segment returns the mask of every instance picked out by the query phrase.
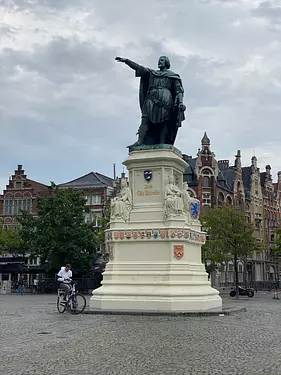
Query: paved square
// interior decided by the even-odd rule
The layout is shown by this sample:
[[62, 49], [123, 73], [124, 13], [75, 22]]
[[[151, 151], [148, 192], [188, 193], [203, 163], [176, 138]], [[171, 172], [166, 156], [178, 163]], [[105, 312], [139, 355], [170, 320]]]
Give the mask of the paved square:
[[[85, 315], [73, 316], [67, 313], [59, 314], [56, 310], [56, 295], [0, 295], [0, 375], [63, 375], [67, 374], [88, 375], [149, 375], [229, 374], [249, 375], [264, 374], [281, 374], [281, 300], [272, 300], [272, 294], [259, 292], [253, 299], [245, 299], [236, 303], [247, 306], [247, 311], [230, 316], [218, 317], [158, 317]], [[230, 302], [227, 296], [225, 302]]]

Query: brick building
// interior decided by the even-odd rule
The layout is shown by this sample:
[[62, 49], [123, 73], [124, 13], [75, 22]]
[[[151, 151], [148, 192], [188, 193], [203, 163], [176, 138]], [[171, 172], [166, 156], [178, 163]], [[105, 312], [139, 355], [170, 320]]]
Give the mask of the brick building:
[[85, 175], [68, 182], [58, 185], [59, 188], [68, 188], [79, 189], [83, 191], [85, 196], [86, 202], [89, 212], [85, 212], [85, 220], [88, 224], [94, 222], [94, 226], [99, 226], [98, 219], [102, 214], [104, 206], [108, 200], [110, 198], [114, 195], [114, 191], [115, 181], [111, 178], [96, 172], [91, 172]]
[[[18, 165], [18, 167], [10, 177], [5, 189], [0, 197], [0, 226], [5, 229], [12, 228], [16, 231], [19, 224], [17, 218], [20, 214], [22, 210], [30, 213], [35, 216], [37, 212], [37, 197], [46, 196], [52, 193], [52, 189], [51, 187], [30, 179], [27, 176], [21, 165]], [[27, 271], [34, 274], [39, 270], [39, 258], [22, 257], [15, 257], [10, 254], [4, 254], [0, 259], [0, 282], [2, 281], [16, 282], [23, 271]], [[27, 283], [29, 284], [31, 280], [29, 275], [25, 274]]]
[[12, 176], [10, 176], [8, 184], [0, 197], [0, 226], [6, 228], [12, 227], [16, 228], [18, 226], [17, 217], [22, 210], [29, 212], [35, 216], [37, 212], [37, 205], [36, 201], [38, 197], [49, 195], [53, 191], [51, 187], [27, 178], [27, 175], [20, 164]]
[[[262, 243], [264, 251], [256, 251], [243, 262], [239, 262], [239, 281], [273, 281], [278, 278], [279, 270], [278, 266], [279, 260], [273, 256], [271, 250], [274, 243], [275, 234], [274, 233], [280, 222], [281, 186], [281, 172], [278, 173], [278, 182], [274, 184], [272, 180], [270, 165], [266, 165], [266, 171], [261, 173], [257, 165], [257, 159], [254, 155], [251, 160], [251, 165], [246, 167], [242, 167], [240, 150], [236, 152], [234, 165], [230, 165], [229, 160], [216, 160], [214, 152], [211, 149], [211, 143], [206, 133], [205, 133], [201, 141], [201, 147], [198, 151], [196, 159], [184, 154], [184, 158], [189, 165], [184, 174], [184, 180], [188, 183], [190, 194], [198, 198], [201, 203], [201, 210], [203, 213], [206, 207], [221, 207], [225, 205], [232, 205], [236, 207], [240, 207], [245, 212], [249, 221], [255, 224], [255, 236], [258, 242]], [[234, 267], [232, 262], [227, 262], [221, 265], [221, 271], [219, 277], [222, 284], [232, 283], [234, 279]]]
[[[9, 179], [9, 182], [0, 198], [0, 226], [7, 229], [13, 227], [16, 231], [19, 224], [17, 218], [22, 209], [29, 212], [36, 217], [37, 211], [37, 197], [47, 196], [53, 193], [53, 188], [28, 178], [23, 169], [19, 164], [17, 169]], [[92, 222], [98, 227], [98, 219], [102, 214], [104, 205], [114, 193], [114, 180], [97, 172], [92, 172], [74, 180], [58, 185], [59, 188], [71, 188], [83, 190], [86, 200], [86, 204], [89, 208], [89, 212], [85, 212], [85, 221], [89, 223]], [[25, 279], [28, 285], [32, 283], [33, 278], [35, 277], [36, 271], [40, 271], [39, 264], [39, 258], [21, 257], [15, 257], [10, 254], [4, 254], [0, 259], [0, 286], [2, 281], [7, 281], [11, 284], [15, 283], [24, 271]]]

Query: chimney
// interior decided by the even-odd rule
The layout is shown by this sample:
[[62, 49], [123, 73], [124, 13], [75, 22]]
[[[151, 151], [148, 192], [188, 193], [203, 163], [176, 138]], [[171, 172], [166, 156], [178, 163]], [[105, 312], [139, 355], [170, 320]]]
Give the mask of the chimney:
[[229, 160], [218, 160], [218, 166], [220, 170], [224, 170], [229, 168]]
[[235, 168], [237, 169], [241, 169], [241, 150], [237, 150], [237, 154], [235, 156]]
[[115, 181], [116, 179], [116, 166], [114, 162], [113, 164], [113, 175]]

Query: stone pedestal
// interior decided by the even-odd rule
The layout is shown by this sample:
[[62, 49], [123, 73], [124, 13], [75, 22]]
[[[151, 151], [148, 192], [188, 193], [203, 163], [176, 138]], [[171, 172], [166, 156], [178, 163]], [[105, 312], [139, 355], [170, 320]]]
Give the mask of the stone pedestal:
[[110, 228], [106, 234], [107, 247], [110, 255], [110, 260], [106, 268], [102, 286], [94, 291], [90, 301], [90, 307], [97, 310], [158, 312], [174, 312], [205, 311], [211, 309], [221, 309], [222, 303], [219, 292], [211, 287], [204, 266], [201, 262], [201, 246], [205, 241], [205, 235], [201, 230], [200, 222], [187, 213], [167, 216], [164, 212], [164, 194], [169, 176], [174, 176], [176, 185], [182, 190], [183, 180], [183, 173], [187, 165], [181, 156], [180, 152], [172, 147], [168, 149], [160, 149], [132, 151], [124, 162], [128, 169], [129, 175], [129, 185], [131, 189], [133, 206], [128, 221], [114, 219], [110, 224]]

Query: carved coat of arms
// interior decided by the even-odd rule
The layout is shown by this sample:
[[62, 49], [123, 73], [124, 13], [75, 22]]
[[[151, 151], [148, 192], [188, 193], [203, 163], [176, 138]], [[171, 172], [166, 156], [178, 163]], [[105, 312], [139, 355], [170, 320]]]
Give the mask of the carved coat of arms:
[[199, 201], [192, 201], [194, 202], [190, 202], [190, 213], [192, 218], [196, 220], [198, 219], [200, 210], [200, 205]]
[[180, 260], [184, 255], [184, 245], [174, 245], [174, 255], [177, 260]]
[[147, 182], [150, 182], [152, 178], [152, 170], [144, 170], [144, 177]]

